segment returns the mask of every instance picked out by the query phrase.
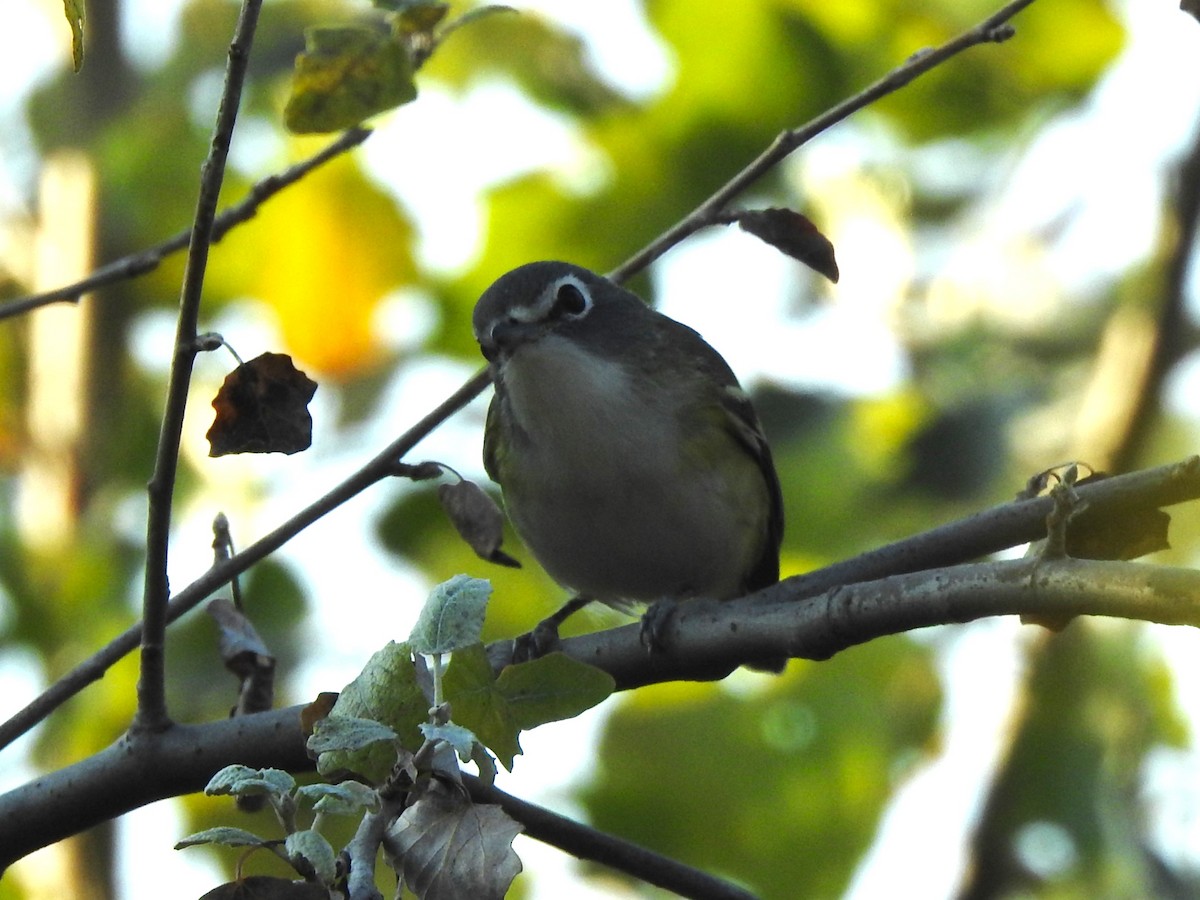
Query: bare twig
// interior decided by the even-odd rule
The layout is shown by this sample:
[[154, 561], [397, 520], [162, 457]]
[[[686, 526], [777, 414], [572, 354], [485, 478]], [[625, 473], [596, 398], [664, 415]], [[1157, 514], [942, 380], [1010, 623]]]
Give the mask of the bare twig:
[[753, 900], [754, 894], [699, 870], [621, 838], [595, 829], [506, 793], [476, 777], [464, 773], [463, 781], [475, 802], [499, 805], [510, 816], [524, 826], [527, 835], [564, 851], [578, 858], [600, 863], [687, 898], [698, 900]]
[[900, 89], [918, 77], [965, 50], [983, 43], [998, 43], [1007, 40], [1015, 33], [1008, 21], [1035, 0], [1015, 0], [982, 22], [937, 48], [916, 52], [904, 63], [859, 93], [840, 103], [801, 127], [781, 133], [764, 152], [688, 215], [610, 273], [609, 277], [619, 283], [624, 282], [695, 232], [718, 221], [727, 204], [798, 148], [849, 116], [883, 97]]
[[1158, 311], [1151, 357], [1148, 362], [1146, 382], [1142, 385], [1120, 444], [1112, 450], [1113, 466], [1118, 472], [1136, 464], [1138, 455], [1145, 443], [1158, 408], [1163, 381], [1173, 366], [1195, 346], [1196, 335], [1188, 320], [1187, 303], [1187, 278], [1196, 260], [1200, 227], [1200, 129], [1193, 137], [1191, 146], [1180, 161], [1170, 185], [1174, 190], [1171, 200], [1174, 216], [1170, 225], [1169, 254], [1164, 262], [1163, 294]]
[[138, 708], [133, 725], [134, 730], [159, 730], [170, 725], [165, 698], [164, 642], [169, 594], [167, 567], [172, 504], [183, 424], [197, 344], [199, 312], [213, 224], [257, 22], [262, 0], [244, 0], [229, 50], [224, 87], [216, 118], [210, 153], [202, 167], [199, 193], [182, 286], [175, 344], [153, 474], [148, 485], [149, 497], [140, 671], [137, 690]]
[[[0, 305], [0, 320], [19, 315], [39, 307], [59, 302], [77, 302], [81, 296], [104, 286], [146, 274], [157, 268], [163, 259], [188, 247], [192, 230], [185, 230], [154, 246], [121, 258], [103, 266], [82, 280], [45, 292], [15, 299]], [[255, 217], [261, 205], [280, 191], [303, 178], [311, 171], [364, 142], [372, 134], [369, 128], [351, 128], [317, 153], [279, 173], [268, 176], [254, 184], [242, 200], [219, 213], [213, 222], [209, 244], [218, 243], [232, 228]]]
[[[224, 562], [214, 566], [172, 598], [167, 608], [167, 622], [173, 621], [203, 601], [208, 595], [274, 552], [306, 528], [379, 481], [392, 476], [395, 462], [455, 412], [463, 407], [489, 383], [486, 370], [481, 370], [453, 394], [351, 476], [269, 533]], [[142, 623], [137, 623], [60, 678], [33, 701], [0, 726], [0, 748], [6, 746], [45, 718], [56, 708], [89, 684], [101, 678], [109, 667], [138, 646]]]

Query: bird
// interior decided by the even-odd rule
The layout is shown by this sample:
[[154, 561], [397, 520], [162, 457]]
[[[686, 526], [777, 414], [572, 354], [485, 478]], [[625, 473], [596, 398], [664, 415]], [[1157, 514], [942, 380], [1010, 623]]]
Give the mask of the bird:
[[500, 486], [505, 510], [517, 534], [550, 577], [576, 595], [532, 632], [535, 656], [557, 644], [559, 624], [575, 611], [593, 600], [629, 613], [644, 604], [641, 639], [650, 649], [661, 649], [675, 605], [691, 598], [731, 599], [777, 583], [785, 513], [773, 458], [754, 407], [724, 358], [693, 329], [650, 308], [641, 298], [601, 275], [568, 262], [539, 260], [502, 274], [477, 300], [471, 323], [495, 387], [484, 430], [484, 464], [489, 477]]

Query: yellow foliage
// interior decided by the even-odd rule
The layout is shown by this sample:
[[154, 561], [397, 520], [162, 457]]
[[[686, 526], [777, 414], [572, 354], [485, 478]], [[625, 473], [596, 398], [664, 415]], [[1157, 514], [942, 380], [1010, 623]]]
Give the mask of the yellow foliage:
[[223, 264], [236, 269], [242, 285], [274, 311], [288, 350], [302, 361], [302, 365], [334, 378], [348, 378], [378, 362], [381, 347], [374, 323], [376, 308], [387, 294], [414, 279], [415, 267], [411, 254], [412, 228], [393, 200], [367, 179], [352, 156], [344, 156], [320, 168], [264, 205], [255, 220], [229, 234]]

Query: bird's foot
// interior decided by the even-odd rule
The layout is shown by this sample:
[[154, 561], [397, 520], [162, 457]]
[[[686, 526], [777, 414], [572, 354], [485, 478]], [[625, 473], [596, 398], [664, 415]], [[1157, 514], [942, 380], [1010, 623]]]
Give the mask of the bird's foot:
[[591, 602], [591, 597], [575, 596], [554, 613], [541, 621], [529, 632], [515, 638], [512, 657], [514, 663], [527, 662], [559, 650], [561, 645], [559, 628], [564, 621], [581, 608]]
[[652, 653], [662, 651], [666, 645], [665, 638], [672, 618], [678, 605], [678, 601], [672, 598], [665, 598], [652, 603], [641, 619], [640, 641]]

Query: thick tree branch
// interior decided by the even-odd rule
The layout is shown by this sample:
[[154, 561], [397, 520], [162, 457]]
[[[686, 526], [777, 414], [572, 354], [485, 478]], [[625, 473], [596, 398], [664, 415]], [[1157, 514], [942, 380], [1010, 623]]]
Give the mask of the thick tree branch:
[[133, 728], [156, 731], [169, 723], [165, 699], [164, 637], [167, 623], [169, 538], [172, 505], [182, 431], [197, 343], [197, 325], [213, 224], [261, 4], [261, 0], [244, 0], [229, 49], [224, 87], [217, 114], [209, 156], [202, 166], [200, 186], [183, 280], [172, 363], [168, 380], [167, 397], [156, 451], [155, 466], [148, 487], [149, 496], [140, 673], [137, 687], [138, 707]]
[[[789, 580], [796, 587], [797, 597], [806, 597], [843, 584], [961, 563], [1044, 537], [1045, 518], [1054, 503], [1047, 497], [1008, 503]], [[393, 471], [395, 462], [488, 383], [486, 371], [479, 372], [447, 400], [389, 446], [355, 474], [283, 524], [224, 563], [213, 567], [173, 598], [168, 607], [168, 621], [173, 621], [203, 601], [208, 595], [274, 552], [292, 537]], [[1200, 498], [1200, 458], [1193, 457], [1185, 461], [1083, 485], [1077, 489], [1092, 515], [1116, 517], [1138, 509], [1157, 508]], [[141, 625], [135, 625], [65, 675], [0, 727], [0, 748], [6, 746], [91, 682], [103, 677], [106, 670], [138, 645]]]
[[[1140, 563], [1028, 558], [929, 570], [835, 588], [813, 596], [799, 576], [748, 597], [723, 603], [691, 601], [680, 605], [667, 632], [664, 651], [650, 655], [641, 643], [637, 624], [563, 640], [563, 652], [611, 673], [621, 690], [669, 680], [711, 678], [747, 661], [782, 656], [823, 660], [844, 649], [881, 637], [939, 624], [962, 623], [997, 615], [1031, 615], [1061, 619], [1079, 615], [1099, 615], [1170, 624], [1200, 625], [1200, 572]], [[174, 725], [162, 732], [125, 737], [101, 753], [0, 796], [0, 869], [40, 847], [164, 797], [199, 790], [216, 770], [231, 763], [309, 770], [297, 707], [201, 725]], [[502, 665], [512, 642], [504, 641], [490, 648], [494, 666]], [[566, 839], [556, 842], [550, 828], [542, 838], [573, 853]]]

